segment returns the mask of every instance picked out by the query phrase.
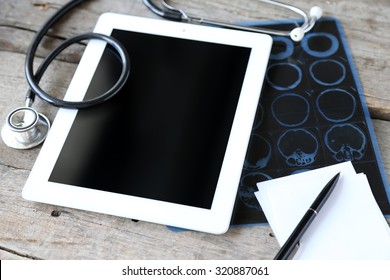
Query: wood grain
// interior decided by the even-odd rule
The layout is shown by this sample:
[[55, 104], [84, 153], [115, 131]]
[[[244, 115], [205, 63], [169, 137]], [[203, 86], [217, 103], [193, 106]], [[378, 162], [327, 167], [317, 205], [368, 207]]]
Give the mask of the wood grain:
[[[37, 156], [40, 148], [24, 151], [16, 151], [8, 148], [0, 140], [0, 259], [272, 259], [279, 247], [269, 226], [234, 227], [225, 234], [218, 236], [191, 231], [175, 232], [164, 226], [84, 211], [26, 201], [21, 198], [21, 191]], [[321, 4], [325, 16], [336, 17], [341, 21], [356, 64], [372, 117], [387, 176], [390, 177], [390, 98], [388, 93], [390, 72], [390, 34], [389, 5], [388, 0], [370, 1], [285, 1], [307, 10], [315, 4]], [[50, 15], [67, 1], [57, 0], [47, 1], [29, 0], [19, 1], [1, 0], [0, 5], [0, 120], [4, 120], [10, 110], [23, 104], [22, 97], [27, 89], [23, 69], [26, 50], [35, 32]], [[50, 32], [40, 46], [36, 63], [64, 38], [92, 30], [99, 15], [105, 12], [116, 12], [146, 17], [157, 18], [140, 1], [122, 0], [112, 1], [96, 0], [86, 2], [68, 16]], [[262, 4], [257, 1], [239, 1], [218, 0], [214, 1], [190, 0], [176, 1], [169, 2], [196, 14], [232, 22], [282, 18], [291, 18], [291, 14]], [[79, 44], [66, 50], [49, 69], [42, 82], [43, 87], [57, 97], [63, 96], [75, 70], [84, 46]], [[36, 108], [53, 120], [58, 109], [36, 101]]]

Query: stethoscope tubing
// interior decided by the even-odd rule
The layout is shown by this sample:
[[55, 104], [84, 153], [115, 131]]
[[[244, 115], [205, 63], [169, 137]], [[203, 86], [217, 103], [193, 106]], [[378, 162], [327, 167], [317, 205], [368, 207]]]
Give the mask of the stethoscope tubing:
[[305, 12], [301, 9], [295, 6], [276, 1], [266, 0], [259, 0], [262, 2], [276, 6], [294, 12], [302, 17], [304, 23], [290, 31], [278, 30], [261, 27], [249, 27], [212, 19], [207, 19], [202, 17], [189, 15], [185, 11], [173, 7], [169, 5], [164, 1], [161, 1], [163, 7], [160, 7], [151, 0], [143, 0], [143, 3], [154, 13], [166, 19], [177, 21], [181, 21], [189, 23], [203, 24], [220, 27], [253, 32], [262, 33], [279, 36], [289, 36], [294, 41], [298, 41], [302, 40], [303, 36], [312, 29], [315, 23], [322, 15], [322, 11], [319, 7], [315, 6], [310, 10], [310, 15]]
[[[32, 96], [38, 95], [43, 100], [54, 106], [63, 108], [80, 109], [86, 108], [98, 105], [112, 98], [125, 84], [129, 75], [130, 69], [130, 60], [128, 55], [121, 43], [113, 37], [102, 34], [94, 33], [91, 32], [79, 35], [66, 40], [51, 52], [46, 57], [39, 67], [34, 76], [30, 67], [30, 63], [26, 63], [26, 78], [30, 88], [30, 90], [25, 98], [33, 101]], [[122, 61], [122, 69], [120, 77], [111, 89], [100, 95], [92, 99], [81, 101], [67, 101], [58, 99], [46, 93], [39, 85], [39, 83], [46, 69], [59, 53], [60, 53], [69, 46], [77, 42], [91, 39], [97, 39], [105, 41], [116, 49]]]
[[[29, 106], [33, 103], [36, 95], [37, 95], [43, 100], [54, 106], [64, 108], [80, 109], [98, 105], [113, 97], [123, 87], [127, 80], [130, 72], [130, 59], [125, 49], [121, 43], [113, 37], [102, 34], [92, 32], [79, 35], [66, 40], [48, 54], [38, 68], [35, 74], [33, 72], [33, 67], [34, 59], [38, 46], [51, 27], [56, 23], [66, 14], [72, 9], [84, 2], [86, 0], [74, 0], [67, 3], [44, 23], [41, 29], [37, 32], [30, 45], [27, 51], [25, 63], [25, 71], [26, 79], [30, 87], [29, 91], [27, 92], [26, 99]], [[75, 43], [91, 39], [96, 39], [103, 40], [114, 48], [118, 53], [122, 62], [122, 71], [118, 81], [114, 84], [112, 88], [95, 98], [82, 101], [66, 101], [55, 98], [45, 92], [39, 85], [41, 78], [52, 61], [56, 58], [58, 54], [71, 45]]]

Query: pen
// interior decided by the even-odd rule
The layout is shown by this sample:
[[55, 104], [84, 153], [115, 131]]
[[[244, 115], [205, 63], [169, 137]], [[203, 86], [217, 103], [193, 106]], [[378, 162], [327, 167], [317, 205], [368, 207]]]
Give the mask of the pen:
[[275, 257], [274, 260], [284, 260], [288, 259], [291, 254], [299, 244], [301, 238], [316, 216], [331, 194], [335, 187], [339, 178], [340, 174], [339, 172], [330, 180], [322, 190], [306, 213], [300, 221], [280, 250]]

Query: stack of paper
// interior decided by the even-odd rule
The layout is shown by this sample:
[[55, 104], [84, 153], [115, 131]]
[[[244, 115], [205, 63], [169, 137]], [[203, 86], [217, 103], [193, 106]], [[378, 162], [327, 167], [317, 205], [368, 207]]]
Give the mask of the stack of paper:
[[280, 245], [284, 243], [327, 182], [337, 173], [341, 171], [339, 180], [334, 191], [302, 238], [299, 249], [293, 259], [390, 259], [390, 229], [374, 198], [365, 174], [356, 174], [351, 161], [264, 182], [258, 184], [259, 191], [255, 194]]

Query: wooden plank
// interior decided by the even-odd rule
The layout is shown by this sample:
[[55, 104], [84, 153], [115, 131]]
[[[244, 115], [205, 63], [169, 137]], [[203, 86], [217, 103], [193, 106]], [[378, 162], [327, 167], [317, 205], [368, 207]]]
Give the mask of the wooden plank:
[[[8, 113], [15, 108], [24, 106], [23, 98], [27, 91], [28, 87], [24, 75], [24, 55], [16, 53], [0, 52], [0, 61], [8, 67], [0, 67], [0, 82], [1, 86], [0, 103], [0, 114], [1, 125], [2, 127]], [[42, 88], [46, 90], [56, 97], [61, 98], [65, 92], [73, 75], [76, 65], [72, 63], [60, 62], [55, 61], [48, 69], [48, 78], [44, 77], [41, 84]], [[34, 149], [22, 151], [17, 151], [10, 149], [0, 140], [0, 164], [30, 170], [39, 152], [39, 149]], [[52, 106], [49, 106], [38, 99], [33, 106], [41, 113], [45, 115], [52, 121], [58, 109]]]
[[27, 260], [29, 259], [21, 256], [19, 256], [13, 252], [3, 251], [0, 247], [0, 260]]
[[373, 120], [373, 125], [377, 140], [379, 148], [381, 154], [384, 167], [386, 171], [388, 181], [390, 182], [390, 141], [389, 143], [390, 135], [390, 122], [388, 121]]
[[[129, 219], [116, 217], [26, 201], [21, 198], [21, 190], [29, 171], [0, 166], [0, 205], [2, 205], [0, 212], [1, 219], [0, 224], [2, 231], [0, 239], [0, 247], [5, 248], [13, 252], [18, 252], [18, 256], [25, 255], [30, 258], [57, 259], [77, 259], [81, 258], [94, 259], [108, 258], [113, 259], [244, 259], [269, 258], [277, 251], [278, 246], [274, 238], [269, 235], [271, 231], [268, 226], [234, 228], [224, 235], [218, 236], [196, 232], [173, 232], [164, 226], [143, 222], [134, 222]], [[260, 244], [253, 247], [252, 244]]]

